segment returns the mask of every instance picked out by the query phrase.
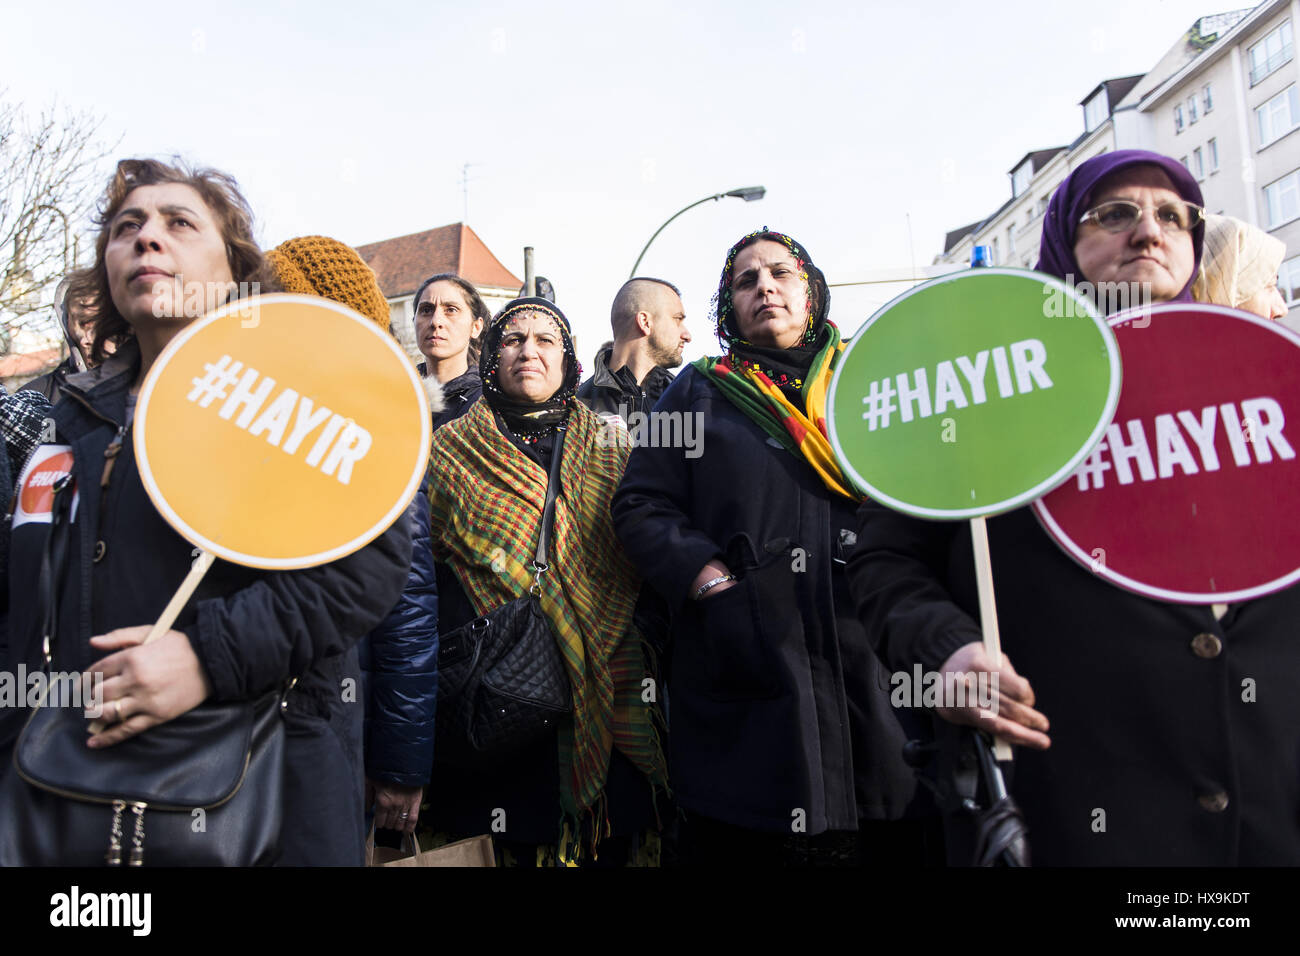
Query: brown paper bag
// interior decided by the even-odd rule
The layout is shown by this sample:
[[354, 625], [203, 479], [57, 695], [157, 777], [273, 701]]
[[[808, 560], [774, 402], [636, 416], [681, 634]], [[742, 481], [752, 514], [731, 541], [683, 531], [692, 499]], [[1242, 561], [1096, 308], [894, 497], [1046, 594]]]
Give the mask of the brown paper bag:
[[478, 836], [446, 845], [430, 850], [421, 850], [413, 834], [404, 835], [402, 849], [374, 845], [375, 831], [373, 825], [366, 841], [366, 865], [384, 867], [495, 867], [495, 858], [490, 835]]

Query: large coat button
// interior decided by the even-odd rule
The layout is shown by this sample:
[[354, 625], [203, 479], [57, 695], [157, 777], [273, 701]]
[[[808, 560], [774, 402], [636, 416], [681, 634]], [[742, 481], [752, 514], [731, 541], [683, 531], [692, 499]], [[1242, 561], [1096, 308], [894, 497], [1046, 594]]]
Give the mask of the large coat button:
[[1219, 792], [1211, 794], [1204, 794], [1198, 797], [1198, 801], [1204, 810], [1215, 813], [1223, 812], [1227, 808], [1229, 801], [1228, 795], [1224, 792]]
[[1212, 633], [1205, 632], [1196, 635], [1191, 642], [1191, 649], [1196, 656], [1205, 659], [1211, 659], [1220, 655], [1222, 648], [1222, 642], [1220, 638]]

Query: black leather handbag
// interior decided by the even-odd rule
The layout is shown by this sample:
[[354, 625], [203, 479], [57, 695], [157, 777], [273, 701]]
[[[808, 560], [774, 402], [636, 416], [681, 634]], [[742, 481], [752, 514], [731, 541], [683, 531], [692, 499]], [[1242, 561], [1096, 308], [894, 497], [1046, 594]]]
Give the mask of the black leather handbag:
[[0, 787], [0, 865], [97, 867], [101, 865], [220, 866], [269, 865], [278, 857], [281, 820], [284, 736], [280, 692], [273, 692], [254, 703], [205, 704], [103, 751], [86, 748], [86, 722], [79, 708], [36, 707], [17, 744], [13, 764]]
[[539, 604], [541, 576], [548, 570], [548, 543], [553, 527], [565, 431], [558, 430], [549, 470], [546, 498], [533, 562], [534, 582], [526, 594], [441, 637], [438, 657], [439, 692], [435, 731], [439, 757], [453, 763], [472, 763], [501, 757], [530, 744], [554, 728], [558, 720], [572, 712], [571, 687], [555, 636]]
[[[281, 828], [285, 735], [281, 714], [285, 696], [275, 690], [252, 702], [208, 703], [106, 749], [89, 749], [83, 707], [48, 706], [48, 693], [34, 709], [14, 748], [13, 765], [0, 781], [0, 866], [197, 865], [270, 865], [278, 855]], [[56, 486], [50, 533], [42, 559], [41, 578], [47, 672], [53, 668], [49, 642], [57, 630], [57, 581], [64, 563], [68, 530], [66, 487]]]

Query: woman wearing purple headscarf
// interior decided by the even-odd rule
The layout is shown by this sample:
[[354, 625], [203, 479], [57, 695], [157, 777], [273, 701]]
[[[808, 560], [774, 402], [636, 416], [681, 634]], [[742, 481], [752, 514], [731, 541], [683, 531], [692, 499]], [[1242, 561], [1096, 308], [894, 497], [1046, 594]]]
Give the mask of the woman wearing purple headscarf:
[[[1033, 859], [1039, 865], [1277, 865], [1300, 863], [1300, 640], [1300, 587], [1223, 609], [1153, 601], [1105, 583], [1058, 549], [1025, 507], [987, 521], [1004, 658], [989, 662], [982, 646], [970, 537], [961, 523], [922, 522], [868, 502], [859, 512], [858, 548], [849, 564], [858, 609], [879, 652], [891, 667], [953, 673], [990, 672], [999, 677], [996, 716], [982, 719], [973, 708], [938, 711], [950, 721], [975, 725], [1019, 744], [1011, 787], [1028, 823]], [[1105, 311], [1151, 302], [1189, 301], [1204, 236], [1200, 189], [1179, 163], [1151, 152], [1129, 150], [1100, 155], [1082, 164], [1053, 194], [1044, 225], [1039, 268], [1091, 293]]]

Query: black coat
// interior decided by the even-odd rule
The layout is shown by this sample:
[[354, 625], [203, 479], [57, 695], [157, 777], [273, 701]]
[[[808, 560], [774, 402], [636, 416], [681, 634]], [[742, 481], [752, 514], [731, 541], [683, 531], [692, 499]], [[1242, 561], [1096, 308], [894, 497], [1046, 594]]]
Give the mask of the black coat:
[[407, 786], [427, 785], [433, 761], [435, 715], [438, 683], [438, 593], [430, 541], [428, 497], [421, 490], [409, 506], [405, 516], [412, 530], [411, 567], [403, 594], [383, 622], [362, 640], [358, 646], [365, 699], [364, 758], [366, 774], [371, 780]]
[[[1051, 865], [1294, 865], [1300, 862], [1300, 626], [1300, 587], [1234, 606], [1217, 622], [1210, 608], [1153, 601], [1114, 587], [1076, 563], [1052, 542], [1026, 507], [987, 521], [1003, 651], [1036, 691], [1036, 707], [1049, 718], [1052, 747], [1042, 752], [1018, 747], [1011, 791], [1026, 814], [1034, 863]], [[958, 646], [981, 639], [968, 522], [924, 522], [869, 503], [860, 512], [858, 549], [850, 563], [854, 591], [874, 641], [892, 667], [936, 670]], [[1253, 681], [1254, 701], [1243, 700], [1243, 681]]]
[[[611, 508], [615, 529], [631, 560], [675, 613], [667, 664], [670, 781], [680, 805], [708, 817], [752, 829], [790, 833], [802, 809], [807, 833], [857, 829], [860, 820], [898, 819], [914, 798], [916, 784], [900, 756], [906, 735], [888, 701], [887, 678], [853, 613], [841, 557], [855, 522], [852, 503], [833, 497], [807, 463], [781, 448], [694, 368], [687, 368], [665, 392], [654, 412], [701, 416], [704, 439], [697, 458], [690, 449], [635, 447]], [[687, 595], [694, 577], [713, 558], [722, 558], [741, 579], [736, 586], [695, 603]]]
[[[217, 560], [173, 625], [187, 635], [218, 701], [254, 699], [296, 675], [300, 678], [288, 697], [282, 864], [359, 865], [363, 860], [361, 735], [362, 707], [355, 688], [359, 675], [355, 644], [394, 605], [405, 581], [411, 553], [410, 525], [400, 519], [371, 544], [330, 564], [300, 571], [265, 572]], [[71, 445], [78, 502], [62, 589], [54, 649], [55, 671], [85, 670], [104, 654], [89, 647], [90, 636], [155, 621], [191, 567], [193, 547], [165, 522], [145, 493], [135, 460], [131, 430], [123, 428], [128, 388], [138, 372], [138, 350], [129, 343], [99, 368], [67, 379], [63, 399], [54, 410], [60, 444]], [[10, 636], [14, 662], [24, 661], [29, 671], [41, 667], [40, 603], [36, 598], [40, 559], [49, 524], [26, 523], [13, 530], [10, 575]], [[16, 709], [3, 716], [0, 744], [5, 759], [27, 713]], [[124, 437], [106, 488], [100, 493], [106, 449], [116, 434]], [[92, 562], [97, 540], [104, 543], [100, 560]]]
[[592, 376], [581, 384], [576, 394], [577, 398], [598, 414], [617, 415], [625, 419], [632, 412], [649, 413], [673, 380], [672, 374], [662, 367], [656, 366], [647, 373], [644, 382], [637, 383], [628, 367], [624, 366], [612, 372], [607, 367], [612, 354], [612, 348], [606, 348], [597, 353]]
[[444, 403], [443, 409], [433, 414], [433, 427], [435, 431], [443, 425], [463, 415], [482, 394], [482, 384], [477, 366], [470, 365], [465, 373], [441, 386]]

